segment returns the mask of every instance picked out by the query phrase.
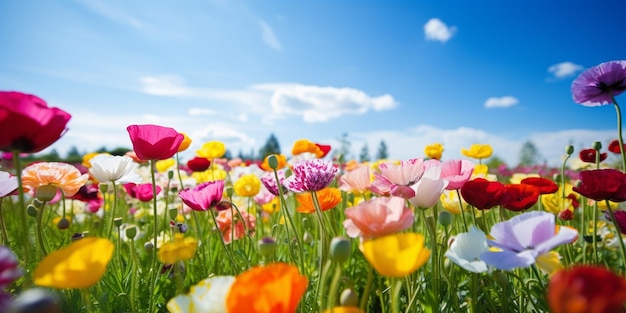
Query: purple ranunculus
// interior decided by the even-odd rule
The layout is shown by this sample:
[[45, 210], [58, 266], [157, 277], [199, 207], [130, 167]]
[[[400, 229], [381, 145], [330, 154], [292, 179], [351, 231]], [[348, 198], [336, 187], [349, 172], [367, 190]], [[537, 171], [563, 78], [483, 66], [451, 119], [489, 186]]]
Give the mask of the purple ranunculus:
[[587, 106], [599, 106], [613, 103], [614, 97], [622, 93], [626, 90], [626, 60], [620, 60], [618, 61], [609, 61], [588, 69], [581, 73], [573, 82], [571, 88], [574, 102]]
[[510, 270], [516, 268], [528, 267], [535, 263], [537, 257], [549, 252], [556, 247], [560, 245], [572, 242], [577, 238], [578, 232], [572, 228], [566, 227], [560, 227], [557, 232], [555, 221], [555, 216], [550, 213], [539, 211], [531, 211], [514, 217], [507, 221], [495, 224], [491, 229], [491, 235], [494, 240], [488, 240], [489, 245], [501, 249], [501, 251], [491, 251], [482, 253], [480, 257], [484, 262], [498, 269], [505, 270]]
[[284, 180], [284, 185], [287, 189], [296, 193], [310, 191], [318, 191], [328, 186], [335, 177], [338, 170], [331, 161], [329, 161], [318, 159], [309, 159], [305, 160], [299, 161], [292, 165], [293, 174]]

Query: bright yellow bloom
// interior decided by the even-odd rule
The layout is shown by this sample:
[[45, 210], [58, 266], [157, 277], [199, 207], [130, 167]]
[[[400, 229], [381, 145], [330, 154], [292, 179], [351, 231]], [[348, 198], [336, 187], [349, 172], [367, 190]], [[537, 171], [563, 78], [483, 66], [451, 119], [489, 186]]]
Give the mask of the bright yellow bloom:
[[[320, 207], [320, 211], [325, 211], [333, 208], [339, 204], [342, 200], [342, 196], [341, 191], [337, 188], [331, 187], [327, 187], [316, 192], [316, 194]], [[301, 213], [315, 213], [315, 208], [311, 192], [307, 192], [301, 193], [295, 195], [297, 200], [300, 205], [295, 210]]]
[[89, 178], [88, 174], [81, 174], [77, 168], [69, 164], [57, 162], [41, 162], [29, 165], [22, 171], [22, 180], [24, 188], [35, 191], [37, 194], [37, 189], [42, 188], [46, 189], [50, 186], [60, 188], [65, 196], [68, 197], [72, 196], [77, 193], [82, 186], [86, 183]]
[[96, 284], [102, 277], [112, 256], [114, 249], [114, 245], [110, 240], [101, 238], [92, 237], [89, 237], [75, 241], [66, 247], [49, 254], [41, 261], [34, 272], [34, 281], [36, 285], [61, 289], [76, 288], [87, 288]]
[[327, 309], [322, 312], [324, 313], [366, 313], [358, 307], [348, 306], [336, 306], [338, 307], [333, 307], [331, 311], [331, 309]]
[[536, 259], [535, 265], [540, 269], [550, 275], [564, 268], [560, 261], [560, 257], [557, 251], [550, 251], [549, 252], [539, 255]]
[[227, 176], [227, 172], [222, 169], [216, 168], [209, 168], [208, 170], [201, 172], [192, 172], [191, 177], [195, 179], [198, 184], [205, 182], [209, 182], [219, 180], [225, 180]]
[[324, 152], [314, 143], [307, 139], [300, 139], [296, 141], [295, 140], [292, 150], [292, 155], [298, 155], [306, 152], [314, 154], [319, 158], [323, 156]]
[[159, 160], [155, 162], [155, 166], [158, 172], [163, 173], [174, 167], [176, 164], [176, 162], [174, 158], [168, 158], [170, 159]]
[[278, 197], [274, 197], [272, 200], [267, 203], [262, 205], [262, 207], [263, 211], [269, 214], [279, 212], [280, 210], [280, 202]]
[[190, 145], [192, 141], [191, 138], [188, 137], [186, 133], [182, 132], [181, 133], [184, 137], [184, 138], [180, 145], [178, 149], [178, 152], [181, 152], [187, 150]]
[[461, 214], [461, 205], [464, 209], [467, 205], [467, 202], [461, 198], [461, 204], [459, 204], [459, 199], [458, 194], [456, 190], [445, 190], [440, 197], [440, 201], [443, 207], [449, 212], [453, 214]]
[[491, 146], [487, 144], [474, 144], [470, 147], [469, 151], [463, 147], [461, 151], [464, 156], [471, 158], [480, 159], [484, 159], [488, 158], [492, 155], [493, 151]]
[[[273, 154], [275, 155], [278, 162], [278, 166], [277, 166], [276, 170], [284, 168], [287, 164], [287, 159], [285, 155], [281, 154]], [[268, 160], [268, 158], [272, 155], [269, 155], [264, 158], [263, 162], [260, 167], [264, 170], [266, 171], [270, 171], [273, 169], [269, 167]]]
[[[577, 208], [574, 205], [574, 200], [567, 195], [578, 195], [575, 193], [573, 193], [573, 186], [570, 184], [566, 184], [565, 189], [565, 194], [566, 198], [562, 198], [563, 190], [560, 186], [557, 192], [550, 194], [543, 194], [540, 199], [544, 209], [547, 211], [557, 215], [563, 210], [568, 210], [573, 211]], [[604, 201], [601, 202], [604, 203]]]
[[206, 158], [210, 160], [222, 157], [226, 152], [226, 148], [224, 143], [219, 141], [211, 141], [203, 144], [200, 150], [196, 150], [196, 156]]
[[511, 184], [521, 184], [521, 181], [526, 178], [535, 177], [540, 177], [540, 175], [536, 173], [513, 173], [509, 180], [510, 185]]
[[158, 252], [158, 256], [160, 261], [166, 264], [173, 264], [179, 261], [184, 261], [192, 258], [195, 254], [198, 242], [195, 238], [191, 237], [184, 237], [184, 235], [180, 233], [174, 234], [174, 241], [164, 243], [160, 248]]
[[92, 152], [84, 155], [82, 161], [82, 165], [88, 168], [91, 168], [91, 165], [90, 160], [94, 157], [100, 154], [107, 154], [109, 153]]
[[439, 160], [441, 159], [444, 148], [442, 144], [440, 143], [434, 143], [426, 146], [424, 150], [424, 154], [429, 158]]
[[398, 233], [363, 242], [362, 245], [363, 254], [369, 262], [380, 275], [391, 277], [402, 278], [414, 272], [427, 262], [430, 255], [430, 250], [426, 249], [424, 245], [424, 236], [416, 233]]
[[[606, 211], [607, 209], [606, 201], [596, 201], [598, 205], [598, 209], [601, 211]], [[618, 209], [619, 205], [619, 203], [617, 202], [609, 201], [609, 203], [611, 207], [612, 210], [614, 210]]]
[[243, 197], [252, 197], [258, 194], [260, 190], [261, 186], [261, 182], [256, 174], [247, 174], [240, 177], [233, 185], [233, 190], [236, 195]]
[[233, 276], [214, 276], [203, 280], [189, 289], [189, 293], [178, 295], [168, 301], [167, 308], [170, 313], [215, 313], [226, 312], [226, 298], [235, 279]]

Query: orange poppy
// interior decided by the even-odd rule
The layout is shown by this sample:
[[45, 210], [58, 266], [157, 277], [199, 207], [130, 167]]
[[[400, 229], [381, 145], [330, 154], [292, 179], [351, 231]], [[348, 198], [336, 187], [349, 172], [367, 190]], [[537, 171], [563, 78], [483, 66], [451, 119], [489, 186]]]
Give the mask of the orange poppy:
[[[331, 187], [327, 187], [316, 192], [321, 211], [325, 211], [333, 208], [342, 201], [342, 196], [341, 191], [337, 188]], [[312, 197], [312, 193], [307, 192], [305, 193], [296, 194], [296, 199], [300, 205], [295, 209], [301, 213], [311, 213], [315, 212], [315, 208]]]

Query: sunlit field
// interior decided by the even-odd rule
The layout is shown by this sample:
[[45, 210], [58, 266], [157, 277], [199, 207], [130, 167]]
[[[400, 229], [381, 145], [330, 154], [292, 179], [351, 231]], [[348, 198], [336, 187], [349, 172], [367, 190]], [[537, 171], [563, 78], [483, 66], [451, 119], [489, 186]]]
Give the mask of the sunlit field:
[[302, 138], [284, 151], [269, 142], [258, 160], [232, 157], [223, 141], [208, 141], [186, 158], [192, 139], [181, 130], [162, 125], [127, 125], [129, 149], [88, 153], [77, 160], [52, 160], [40, 151], [52, 146], [64, 134], [72, 113], [46, 105], [45, 99], [20, 91], [0, 91], [0, 237], [0, 312], [467, 312], [625, 312], [626, 295], [626, 249], [623, 237], [626, 232], [626, 168], [619, 97], [626, 89], [626, 61], [610, 61], [585, 70], [571, 85], [573, 101], [585, 106], [615, 106], [615, 140], [608, 144], [593, 142], [579, 152], [564, 142], [560, 168], [532, 163], [534, 146], [527, 146], [526, 160], [515, 166], [498, 161], [489, 142], [477, 142], [461, 150], [464, 159], [446, 159], [446, 147], [439, 142], [423, 147], [423, 154], [404, 160], [381, 158], [348, 159], [339, 148]]

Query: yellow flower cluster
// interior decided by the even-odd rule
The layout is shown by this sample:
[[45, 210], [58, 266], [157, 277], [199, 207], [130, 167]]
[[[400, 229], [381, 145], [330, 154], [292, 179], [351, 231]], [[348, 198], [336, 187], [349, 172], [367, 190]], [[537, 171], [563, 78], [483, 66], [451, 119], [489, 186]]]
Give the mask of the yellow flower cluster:
[[179, 233], [174, 235], [174, 239], [173, 242], [167, 242], [163, 244], [160, 248], [158, 252], [158, 256], [160, 261], [166, 264], [173, 264], [179, 261], [184, 261], [192, 258], [195, 254], [196, 249], [198, 245], [198, 241], [192, 237], [186, 237], [182, 234]]

